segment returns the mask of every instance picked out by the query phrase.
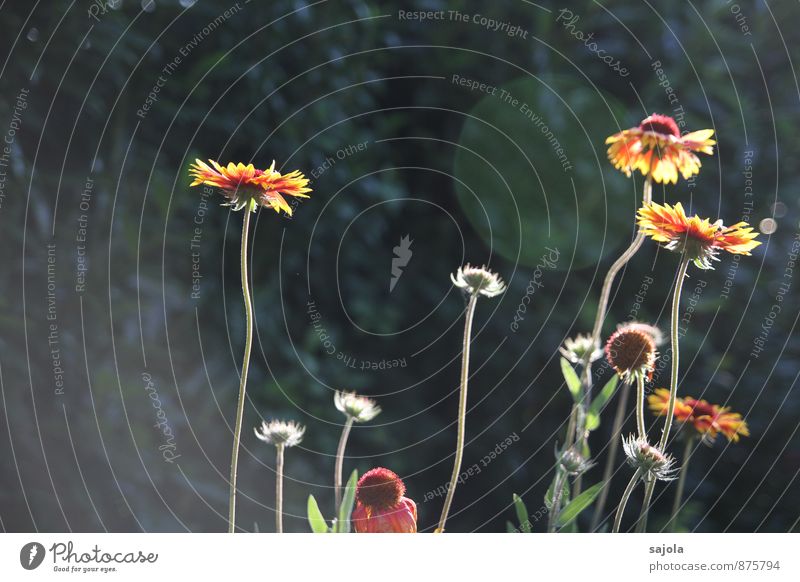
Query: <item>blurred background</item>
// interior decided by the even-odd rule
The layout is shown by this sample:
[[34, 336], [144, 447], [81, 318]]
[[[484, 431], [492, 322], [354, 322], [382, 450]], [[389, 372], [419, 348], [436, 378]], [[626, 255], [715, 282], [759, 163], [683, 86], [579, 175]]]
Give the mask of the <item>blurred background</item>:
[[[189, 187], [188, 164], [198, 157], [304, 171], [315, 190], [290, 219], [262, 210], [253, 225], [251, 264], [257, 327], [240, 459], [238, 526], [245, 530], [274, 531], [274, 450], [255, 439], [252, 429], [263, 418], [290, 418], [308, 425], [305, 441], [286, 455], [285, 528], [308, 532], [304, 504], [312, 492], [326, 515], [333, 515], [333, 458], [344, 418], [333, 406], [333, 389], [353, 389], [377, 399], [384, 413], [351, 433], [344, 472], [384, 465], [402, 476], [419, 509], [419, 530], [434, 529], [443, 499], [430, 493], [448, 482], [452, 468], [464, 300], [448, 276], [465, 262], [487, 264], [510, 284], [505, 295], [479, 302], [475, 323], [464, 468], [479, 467], [457, 490], [447, 530], [502, 532], [513, 518], [512, 493], [522, 495], [532, 515], [541, 508], [571, 403], [560, 373], [558, 348], [566, 338], [591, 329], [603, 275], [634, 234], [633, 216], [641, 198], [642, 176], [627, 179], [606, 161], [604, 138], [656, 112], [675, 116], [683, 131], [715, 128], [718, 146], [695, 180], [656, 190], [653, 197], [729, 223], [746, 219], [761, 230], [764, 244], [749, 257], [722, 256], [714, 271], [691, 269], [683, 303], [680, 393], [727, 405], [746, 416], [752, 436], [699, 449], [689, 470], [682, 530], [797, 532], [800, 503], [798, 285], [793, 271], [800, 220], [797, 123], [800, 102], [797, 3], [703, 0], [658, 4], [623, 1], [531, 2], [387, 1], [84, 0], [1, 4], [0, 215], [3, 236], [0, 305], [0, 527], [6, 531], [225, 531], [227, 482], [244, 328], [238, 261], [242, 217], [221, 206], [222, 197]], [[678, 258], [648, 241], [615, 285], [604, 335], [631, 317], [668, 326], [668, 302]], [[589, 442], [598, 465], [583, 478], [586, 485], [600, 480], [615, 399]], [[658, 488], [650, 529], [664, 526], [675, 485]], [[607, 512], [613, 510], [631, 473], [618, 456]], [[392, 275], [393, 259], [408, 258], [398, 277]], [[669, 371], [656, 373], [654, 387], [668, 385]], [[438, 11], [438, 19], [420, 18], [412, 11]], [[641, 487], [629, 506], [639, 508]], [[578, 523], [588, 530], [589, 512]]]

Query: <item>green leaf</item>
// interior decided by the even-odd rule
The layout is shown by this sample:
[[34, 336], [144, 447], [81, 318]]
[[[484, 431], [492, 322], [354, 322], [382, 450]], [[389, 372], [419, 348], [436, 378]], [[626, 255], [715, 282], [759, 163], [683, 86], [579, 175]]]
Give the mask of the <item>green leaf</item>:
[[558, 523], [558, 527], [563, 527], [571, 523], [585, 509], [591, 505], [603, 487], [603, 481], [589, 488], [580, 494], [563, 509], [559, 516]]
[[597, 396], [591, 404], [587, 413], [587, 431], [595, 430], [600, 424], [600, 414], [607, 403], [616, 391], [618, 383], [618, 376], [614, 374]]
[[518, 531], [514, 526], [511, 521], [506, 520], [506, 527], [507, 533], [518, 533]]
[[354, 504], [358, 474], [357, 470], [353, 470], [345, 488], [342, 502], [340, 507], [337, 525], [338, 533], [350, 533], [350, 519]]
[[313, 495], [309, 495], [307, 505], [307, 513], [310, 526], [313, 533], [328, 533], [329, 529], [323, 516]]
[[579, 402], [581, 398], [581, 383], [574, 368], [569, 362], [569, 361], [562, 357], [560, 361], [563, 375], [568, 389], [572, 395], [575, 402]]
[[523, 533], [531, 533], [531, 526], [528, 511], [522, 499], [517, 494], [513, 494], [513, 500], [518, 521], [520, 525], [520, 531]]

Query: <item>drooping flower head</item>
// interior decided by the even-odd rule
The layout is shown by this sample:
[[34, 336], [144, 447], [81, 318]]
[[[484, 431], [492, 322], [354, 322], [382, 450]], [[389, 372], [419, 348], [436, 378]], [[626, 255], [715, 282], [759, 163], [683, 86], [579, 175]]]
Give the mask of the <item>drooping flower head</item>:
[[590, 335], [579, 334], [573, 338], [567, 338], [562, 347], [559, 348], [560, 353], [569, 361], [574, 364], [585, 361], [588, 356], [590, 364], [601, 357], [603, 351], [596, 347]]
[[464, 267], [459, 267], [455, 275], [451, 274], [451, 280], [455, 286], [465, 290], [468, 294], [479, 294], [489, 297], [497, 296], [505, 291], [506, 285], [498, 275], [490, 271], [485, 267], [474, 267], [467, 263]]
[[651, 379], [657, 356], [656, 343], [652, 334], [642, 329], [640, 323], [621, 325], [609, 338], [605, 346], [606, 359], [623, 381], [632, 382], [639, 377]]
[[259, 207], [269, 207], [277, 212], [284, 211], [287, 215], [292, 215], [292, 208], [282, 195], [304, 198], [308, 198], [307, 193], [312, 190], [307, 187], [309, 180], [300, 172], [296, 170], [286, 174], [282, 174], [275, 170], [275, 160], [267, 170], [256, 169], [252, 164], [233, 163], [223, 166], [213, 160], [209, 160], [210, 166], [198, 159], [190, 167], [190, 174], [193, 178], [192, 187], [203, 184], [220, 189], [228, 200], [226, 204], [238, 211], [246, 207], [248, 211], [254, 211]]
[[406, 491], [404, 483], [395, 473], [387, 469], [379, 467], [367, 472], [359, 479], [356, 490], [356, 506], [352, 514], [352, 520], [356, 533], [417, 533], [417, 511], [415, 502], [404, 496]]
[[618, 132], [606, 139], [606, 144], [610, 145], [607, 156], [614, 166], [630, 177], [631, 173], [637, 170], [657, 183], [677, 183], [679, 171], [683, 178], [687, 179], [699, 172], [701, 163], [695, 151], [711, 155], [716, 142], [711, 138], [715, 131], [708, 129], [692, 132], [681, 136], [678, 126], [671, 117], [657, 114], [653, 114], [642, 121], [639, 126]]
[[[722, 434], [731, 442], [738, 442], [740, 436], [750, 436], [749, 428], [739, 413], [730, 412], [730, 408], [708, 403], [706, 400], [697, 400], [691, 397], [676, 398], [674, 412], [675, 419], [689, 426], [703, 439], [708, 443], [713, 442], [718, 434]], [[648, 403], [651, 410], [656, 416], [664, 416], [668, 413], [669, 395], [669, 390], [660, 387], [652, 395], [648, 396]]]
[[359, 395], [354, 392], [335, 391], [334, 402], [337, 409], [344, 414], [358, 423], [367, 422], [375, 418], [381, 411], [381, 407], [377, 405], [375, 401], [369, 398]]
[[698, 215], [688, 218], [680, 202], [675, 205], [651, 203], [638, 210], [638, 222], [641, 232], [657, 242], [665, 243], [667, 249], [685, 254], [701, 269], [712, 269], [711, 260], [717, 260], [718, 250], [724, 250], [733, 254], [750, 255], [750, 251], [762, 243], [755, 240], [758, 235], [746, 222], [740, 222], [728, 227], [723, 226], [721, 219], [711, 224], [710, 219], [701, 219]]
[[582, 474], [595, 465], [595, 463], [587, 461], [578, 451], [573, 448], [570, 448], [559, 455], [557, 452], [560, 465], [568, 475], [575, 476]]
[[272, 420], [268, 422], [262, 421], [261, 426], [255, 429], [255, 433], [258, 438], [266, 443], [278, 446], [292, 447], [301, 443], [305, 432], [305, 427], [293, 421]]
[[643, 480], [658, 480], [669, 481], [674, 479], [677, 469], [674, 457], [664, 453], [654, 446], [649, 444], [646, 438], [630, 435], [627, 439], [623, 437], [623, 448], [626, 455], [628, 464], [635, 469], [639, 469]]

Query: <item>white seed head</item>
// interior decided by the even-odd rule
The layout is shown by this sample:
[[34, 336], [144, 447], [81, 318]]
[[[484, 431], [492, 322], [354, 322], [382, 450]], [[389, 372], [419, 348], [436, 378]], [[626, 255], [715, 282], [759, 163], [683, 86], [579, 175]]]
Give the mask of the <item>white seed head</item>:
[[675, 480], [678, 469], [675, 465], [675, 459], [671, 455], [665, 454], [656, 447], [649, 444], [646, 439], [630, 435], [627, 439], [623, 438], [623, 448], [630, 466], [641, 471], [643, 479], [653, 479], [666, 481]]
[[563, 346], [559, 348], [560, 353], [569, 361], [574, 364], [584, 361], [588, 354], [590, 363], [599, 359], [602, 355], [602, 350], [594, 343], [589, 335], [580, 334], [572, 338], [566, 339]]
[[355, 421], [360, 423], [369, 421], [375, 418], [381, 411], [381, 407], [372, 399], [359, 395], [354, 392], [336, 391], [334, 398], [334, 402], [337, 409], [344, 414]]
[[479, 294], [489, 297], [493, 297], [503, 293], [506, 289], [506, 285], [498, 275], [490, 271], [484, 267], [472, 267], [469, 263], [464, 266], [459, 267], [455, 275], [451, 274], [451, 280], [455, 286], [465, 290], [468, 294]]
[[255, 428], [255, 433], [258, 438], [266, 443], [278, 446], [282, 445], [288, 448], [300, 444], [305, 432], [305, 427], [293, 421], [272, 420], [268, 422], [263, 421], [260, 427]]

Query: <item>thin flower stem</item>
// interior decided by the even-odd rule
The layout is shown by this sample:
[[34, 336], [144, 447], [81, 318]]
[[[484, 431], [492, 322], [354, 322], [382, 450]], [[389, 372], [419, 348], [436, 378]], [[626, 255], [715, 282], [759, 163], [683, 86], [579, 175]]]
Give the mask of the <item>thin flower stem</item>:
[[564, 483], [563, 481], [566, 476], [566, 474], [559, 465], [556, 470], [556, 474], [553, 486], [553, 492], [548, 522], [548, 533], [555, 533], [560, 513]]
[[278, 444], [276, 447], [277, 452], [276, 457], [276, 533], [283, 533], [283, 521], [282, 517], [283, 497], [283, 485], [284, 463], [284, 444]]
[[[643, 244], [645, 237], [641, 232], [638, 232], [630, 245], [617, 260], [613, 263], [605, 277], [602, 287], [592, 334], [592, 346], [599, 347], [603, 324], [607, 311], [611, 288], [618, 273], [632, 258]], [[591, 349], [584, 358], [584, 378], [582, 382], [584, 389], [584, 399], [590, 400], [592, 387], [591, 364]], [[649, 204], [652, 200], [652, 177], [648, 175], [643, 186], [643, 205]], [[587, 437], [585, 428], [579, 427], [582, 432], [580, 438], [581, 450]], [[576, 493], [580, 493], [580, 481], [576, 481]], [[597, 504], [597, 509], [602, 510], [605, 503]], [[617, 442], [611, 442], [612, 449], [617, 446]], [[607, 463], [607, 471], [611, 465]]]
[[246, 322], [246, 339], [240, 381], [231, 460], [229, 502], [228, 533], [235, 533], [235, 521], [238, 461], [246, 393], [246, 388], [253, 337], [253, 312], [249, 284], [247, 255], [250, 218], [251, 212], [245, 208], [242, 229], [240, 259], [241, 281], [245, 308]]
[[[643, 243], [645, 236], [640, 232], [638, 232], [628, 249], [613, 263], [606, 276], [603, 284], [592, 334], [593, 345], [599, 346], [599, 340], [608, 305], [608, 301], [610, 296], [610, 291], [617, 274], [629, 261], [636, 253]], [[652, 199], [652, 181], [650, 176], [648, 176], [643, 187], [643, 205], [649, 204]]]
[[[664, 427], [658, 447], [662, 453], [666, 453], [666, 448], [673, 419], [678, 384], [679, 362], [679, 334], [678, 323], [680, 315], [680, 298], [690, 259], [688, 256], [683, 256], [681, 260], [676, 279], [671, 310], [671, 364], [670, 397]], [[637, 531], [646, 531], [650, 501], [656, 484], [656, 480], [649, 480], [647, 484]]]
[[683, 257], [678, 271], [673, 298], [671, 313], [671, 373], [670, 396], [664, 427], [658, 448], [664, 453], [668, 440], [673, 418], [676, 399], [678, 382], [679, 362], [679, 330], [678, 326], [681, 294], [689, 263], [689, 257]]
[[457, 440], [453, 471], [437, 530], [439, 533], [443, 533], [460, 473], [460, 469], [463, 457], [465, 434], [465, 429], [470, 348], [472, 323], [479, 293], [473, 293], [470, 297], [466, 311], [462, 351], [462, 361], [458, 418]]
[[354, 420], [353, 416], [348, 416], [347, 420], [343, 428], [338, 446], [337, 454], [335, 464], [335, 514], [338, 515], [339, 510], [342, 500], [342, 483], [343, 461], [346, 445]]
[[626, 487], [618, 507], [612, 531], [612, 533], [619, 533], [622, 519], [627, 503], [641, 475], [641, 471], [637, 469]]
[[618, 401], [609, 443], [609, 449], [605, 466], [602, 481], [604, 484], [596, 505], [591, 525], [591, 531], [596, 530], [602, 518], [609, 492], [609, 487], [618, 449], [618, 444], [620, 440], [622, 425], [624, 420], [631, 387], [630, 383], [623, 383], [622, 390]]
[[680, 511], [681, 505], [689, 463], [694, 447], [696, 440], [692, 437], [687, 437], [683, 454], [683, 461], [677, 485], [671, 513], [671, 517], [667, 525], [667, 529], [671, 532], [674, 532], [677, 524], [677, 517]]
[[636, 533], [646, 533], [647, 529], [648, 516], [651, 502], [655, 486], [656, 479], [651, 478], [646, 480], [645, 493], [637, 524]]
[[637, 427], [640, 438], [645, 439], [647, 438], [647, 431], [645, 426], [644, 405], [644, 390], [645, 392], [644, 375], [636, 373], [637, 387], [637, 401], [636, 405]]

